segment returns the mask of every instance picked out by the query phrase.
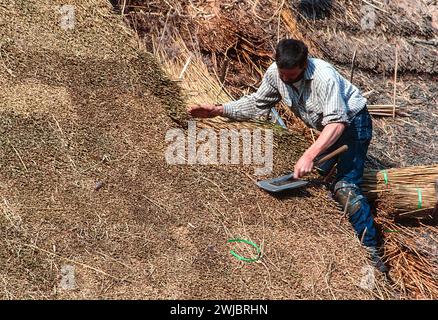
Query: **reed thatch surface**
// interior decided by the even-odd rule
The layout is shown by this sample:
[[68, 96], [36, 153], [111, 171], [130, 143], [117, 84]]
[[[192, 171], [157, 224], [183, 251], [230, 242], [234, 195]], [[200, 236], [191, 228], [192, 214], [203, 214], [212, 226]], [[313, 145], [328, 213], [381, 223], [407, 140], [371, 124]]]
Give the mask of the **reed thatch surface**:
[[[355, 56], [353, 82], [365, 92], [370, 105], [375, 105], [374, 138], [371, 145], [367, 164], [368, 170], [438, 164], [438, 152], [435, 129], [438, 125], [437, 47], [436, 40], [438, 28], [437, 13], [438, 7], [434, 2], [405, 0], [396, 2], [366, 1], [260, 1], [256, 0], [243, 2], [227, 1], [180, 1], [174, 5], [164, 1], [149, 1], [134, 0], [124, 2], [123, 12], [127, 14], [128, 22], [138, 33], [148, 49], [155, 53], [157, 48], [166, 52], [164, 60], [173, 63], [182, 52], [175, 44], [175, 39], [183, 40], [190, 52], [202, 54], [196, 64], [206, 66], [213, 80], [231, 99], [255, 90], [267, 65], [272, 61], [270, 54], [278, 39], [285, 36], [303, 39], [309, 45], [312, 55], [332, 61], [345, 77], [351, 78], [351, 59]], [[401, 267], [395, 258], [390, 263], [395, 270], [396, 287], [412, 298], [436, 297], [438, 293], [434, 288], [427, 292], [423, 290], [425, 278], [420, 277], [408, 286], [404, 286], [403, 275], [423, 266], [416, 257], [408, 252], [408, 268]], [[280, 111], [290, 128], [301, 130], [302, 134], [310, 140], [315, 134], [305, 129], [297, 118], [281, 106]], [[388, 247], [403, 249], [401, 245], [407, 238], [403, 228], [400, 233], [386, 238]], [[379, 109], [391, 105], [397, 105], [394, 119], [379, 119]], [[363, 20], [370, 15], [370, 6], [376, 18], [375, 23], [370, 30]], [[385, 230], [389, 227], [386, 219], [380, 219], [380, 227]], [[205, 102], [222, 102], [210, 96]], [[318, 9], [310, 4], [318, 3], [325, 4]], [[406, 113], [410, 116], [404, 119], [397, 116]], [[424, 270], [433, 271], [428, 264]]]
[[390, 276], [398, 290], [412, 298], [421, 298], [436, 299], [438, 285], [437, 278], [438, 262], [437, 258], [438, 242], [438, 191], [437, 187], [438, 167], [434, 165], [391, 169], [378, 171], [372, 170], [365, 173], [363, 186], [368, 198], [375, 201], [374, 203], [377, 208], [377, 223], [381, 226], [384, 236], [386, 259], [390, 269]]
[[393, 218], [388, 217], [389, 213], [381, 209], [380, 214], [377, 218], [377, 222], [384, 227], [383, 231], [385, 235], [385, 246], [386, 258], [390, 266], [390, 276], [399, 292], [401, 296], [407, 296], [411, 299], [436, 299], [436, 293], [438, 289], [438, 231], [435, 223], [430, 220], [423, 223], [413, 220], [408, 224], [394, 222]]
[[390, 73], [394, 72], [394, 46], [398, 45], [400, 52], [400, 58], [398, 66], [400, 72], [410, 72], [432, 74], [437, 74], [436, 47], [432, 45], [418, 45], [419, 43], [434, 39], [438, 36], [438, 29], [431, 18], [437, 19], [434, 12], [438, 6], [430, 1], [413, 1], [409, 0], [384, 2], [378, 1], [356, 1], [348, 0], [324, 1], [328, 6], [327, 13], [324, 17], [313, 15], [301, 4], [311, 1], [298, 1], [291, 1], [293, 9], [303, 23], [303, 31], [309, 39], [316, 42], [327, 57], [339, 64], [350, 64], [353, 53], [357, 49], [356, 62], [357, 66], [362, 69], [380, 73], [385, 72]]
[[[278, 39], [284, 37], [292, 37], [302, 39], [307, 43], [313, 56], [329, 60], [349, 79], [351, 74], [351, 61], [356, 51], [353, 82], [367, 95], [369, 105], [396, 105], [411, 117], [400, 119], [381, 119], [375, 116], [374, 139], [370, 149], [369, 167], [379, 169], [434, 164], [438, 162], [438, 149], [433, 128], [438, 127], [438, 75], [436, 71], [438, 51], [437, 46], [423, 43], [438, 37], [437, 6], [426, 1], [413, 1], [391, 2], [386, 6], [381, 6], [381, 2], [375, 2], [376, 23], [373, 29], [362, 30], [361, 21], [365, 14], [361, 10], [368, 3], [351, 1], [318, 1], [322, 3], [332, 3], [329, 15], [323, 19], [314, 19], [303, 14], [303, 1], [253, 0], [244, 2], [224, 1], [179, 1], [170, 5], [167, 1], [153, 1], [131, 0], [125, 2], [124, 11], [132, 28], [137, 31], [149, 51], [155, 52], [154, 43], [159, 43], [159, 49], [176, 58], [181, 54], [181, 49], [174, 45], [174, 38], [183, 39], [191, 52], [201, 52], [203, 60], [209, 71], [232, 97], [236, 98], [257, 88], [264, 70], [271, 63], [272, 52]], [[394, 69], [397, 65], [396, 91], [394, 96]], [[288, 112], [280, 108], [280, 114], [289, 119]], [[299, 120], [292, 116], [292, 125]]]
[[[60, 16], [55, 6], [62, 1], [12, 1], [0, 5], [0, 83], [3, 89], [0, 95], [0, 240], [0, 297], [4, 299], [76, 299], [80, 298], [201, 299], [273, 298], [284, 299], [361, 299], [393, 297], [390, 289], [378, 275], [373, 286], [360, 287], [363, 267], [367, 264], [366, 254], [346, 221], [340, 221], [340, 212], [321, 187], [313, 187], [279, 201], [256, 188], [251, 178], [254, 168], [242, 166], [172, 166], [165, 163], [165, 135], [168, 129], [178, 127], [169, 116], [169, 110], [183, 109], [178, 87], [163, 75], [158, 64], [137, 42], [134, 34], [125, 27], [121, 17], [113, 14], [104, 0], [69, 1], [75, 7], [76, 25], [71, 31], [59, 27]], [[226, 240], [238, 236], [251, 239], [262, 246], [263, 256], [259, 262], [248, 264], [237, 261], [228, 251]], [[286, 170], [306, 146], [301, 134], [278, 135], [282, 145], [296, 151], [275, 157], [276, 172]], [[76, 289], [67, 290], [60, 285], [64, 265], [75, 266]]]

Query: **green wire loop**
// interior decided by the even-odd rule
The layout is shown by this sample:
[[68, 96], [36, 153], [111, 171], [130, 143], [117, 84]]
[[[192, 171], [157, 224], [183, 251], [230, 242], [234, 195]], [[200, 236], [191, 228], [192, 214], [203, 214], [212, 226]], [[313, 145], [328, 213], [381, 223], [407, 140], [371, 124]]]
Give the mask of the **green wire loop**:
[[388, 183], [388, 175], [386, 170], [383, 170], [382, 172], [383, 174], [385, 185], [389, 184]]
[[422, 193], [420, 188], [417, 188], [418, 200], [418, 209], [421, 209], [422, 207]]
[[242, 261], [249, 262], [254, 262], [258, 260], [259, 260], [261, 251], [259, 247], [254, 243], [250, 241], [243, 239], [231, 239], [226, 242], [231, 243], [235, 242], [240, 243], [245, 243], [250, 245], [254, 247], [257, 251], [257, 257], [255, 258], [248, 258], [241, 256], [233, 251], [234, 250], [230, 250], [230, 252], [233, 256]]

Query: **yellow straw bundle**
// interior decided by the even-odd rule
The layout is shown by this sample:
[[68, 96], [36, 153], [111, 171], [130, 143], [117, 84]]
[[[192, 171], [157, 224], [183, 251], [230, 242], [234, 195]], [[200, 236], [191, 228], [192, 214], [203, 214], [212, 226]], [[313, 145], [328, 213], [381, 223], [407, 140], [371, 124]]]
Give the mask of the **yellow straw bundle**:
[[391, 188], [387, 196], [383, 196], [380, 201], [386, 200], [391, 201], [390, 206], [394, 209], [394, 213], [401, 217], [421, 215], [427, 214], [426, 210], [434, 209], [438, 202], [436, 186], [432, 184], [425, 184], [427, 185], [417, 186], [412, 185], [396, 186], [395, 188]]
[[434, 186], [436, 180], [438, 180], [438, 165], [432, 165], [430, 166], [420, 166], [401, 168], [396, 168], [384, 170], [369, 170], [364, 173], [362, 185], [362, 189], [368, 198], [372, 200], [376, 199], [382, 192], [386, 192], [399, 186], [411, 185], [412, 186], [422, 186], [429, 185]]

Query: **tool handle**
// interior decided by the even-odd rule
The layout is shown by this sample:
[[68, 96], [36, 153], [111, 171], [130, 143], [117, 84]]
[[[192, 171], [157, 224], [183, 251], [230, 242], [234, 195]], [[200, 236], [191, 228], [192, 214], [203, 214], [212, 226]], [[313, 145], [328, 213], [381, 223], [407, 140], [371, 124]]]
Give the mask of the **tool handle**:
[[319, 165], [324, 162], [333, 158], [340, 154], [341, 154], [347, 151], [348, 150], [348, 146], [346, 145], [344, 145], [342, 146], [330, 153], [325, 156], [317, 161], [315, 164], [315, 166]]

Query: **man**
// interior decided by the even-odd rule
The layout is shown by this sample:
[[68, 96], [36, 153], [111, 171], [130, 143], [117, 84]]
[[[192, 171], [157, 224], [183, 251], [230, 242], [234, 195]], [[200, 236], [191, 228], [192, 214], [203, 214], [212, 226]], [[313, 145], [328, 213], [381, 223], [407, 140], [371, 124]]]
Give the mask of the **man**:
[[[343, 208], [347, 207], [350, 222], [368, 250], [376, 267], [383, 272], [387, 271], [379, 256], [376, 230], [368, 202], [362, 194], [359, 186], [362, 180], [365, 158], [372, 136], [372, 121], [366, 106], [366, 99], [361, 95], [360, 90], [339, 74], [332, 65], [322, 60], [308, 57], [308, 49], [303, 42], [291, 39], [284, 39], [279, 42], [276, 49], [275, 61], [268, 69], [257, 92], [243, 97], [239, 100], [221, 105], [197, 105], [189, 107], [188, 112], [195, 117], [205, 117], [224, 116], [234, 119], [241, 120], [253, 118], [272, 108], [277, 103], [282, 100], [309, 126], [322, 132], [320, 136], [304, 153], [294, 167], [294, 178], [300, 178], [311, 171], [316, 158], [328, 153], [344, 144], [348, 145], [348, 151], [340, 155], [337, 160], [337, 174], [332, 187], [333, 197]], [[335, 163], [336, 159], [319, 166], [327, 174]]]

